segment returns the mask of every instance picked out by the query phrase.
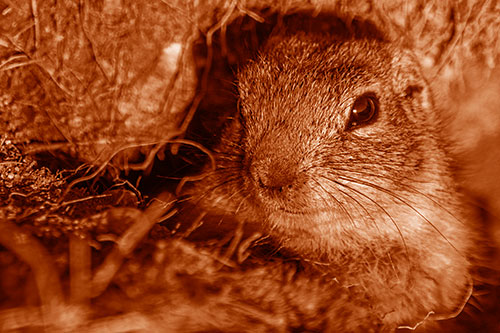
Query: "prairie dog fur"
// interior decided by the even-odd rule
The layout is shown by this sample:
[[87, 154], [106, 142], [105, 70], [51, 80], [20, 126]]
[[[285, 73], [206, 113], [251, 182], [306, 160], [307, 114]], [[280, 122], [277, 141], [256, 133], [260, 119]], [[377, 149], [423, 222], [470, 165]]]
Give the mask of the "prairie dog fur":
[[199, 205], [212, 214], [230, 216], [247, 224], [256, 225], [267, 233], [286, 251], [309, 262], [322, 262], [318, 272], [330, 275], [342, 284], [362, 290], [388, 330], [403, 325], [413, 326], [431, 314], [431, 318], [440, 319], [454, 316], [467, 300], [472, 287], [467, 256], [476, 238], [468, 223], [469, 217], [452, 175], [450, 162], [431, 91], [410, 51], [375, 36], [344, 32], [337, 34], [292, 29], [271, 36], [258, 55], [238, 72], [239, 114], [227, 123], [215, 152], [217, 169], [195, 185], [193, 193], [200, 193]]

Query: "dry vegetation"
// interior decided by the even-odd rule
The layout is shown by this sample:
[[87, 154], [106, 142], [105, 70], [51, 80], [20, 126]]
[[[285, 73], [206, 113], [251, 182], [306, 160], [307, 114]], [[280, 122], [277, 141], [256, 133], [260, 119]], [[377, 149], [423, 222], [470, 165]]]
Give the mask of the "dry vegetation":
[[[497, 109], [500, 105], [498, 70], [500, 43], [500, 6], [495, 0], [454, 2], [409, 0], [359, 1], [354, 5], [347, 1], [265, 1], [102, 0], [98, 1], [18, 0], [0, 0], [0, 330], [37, 329], [68, 331], [85, 328], [89, 331], [123, 331], [185, 328], [185, 321], [193, 322], [187, 330], [198, 330], [204, 320], [222, 323], [230, 322], [230, 310], [213, 318], [214, 309], [224, 309], [237, 295], [214, 296], [213, 286], [271, 280], [278, 284], [289, 283], [279, 264], [266, 271], [255, 270], [245, 275], [238, 267], [248, 261], [248, 249], [258, 242], [259, 234], [245, 239], [237, 229], [223, 240], [192, 242], [184, 239], [198, 225], [196, 220], [184, 221], [186, 228], [161, 225], [176, 213], [174, 190], [168, 190], [157, 196], [141, 185], [142, 179], [154, 176], [153, 165], [167, 158], [176, 159], [180, 144], [205, 153], [203, 146], [184, 138], [188, 126], [211, 88], [207, 86], [208, 76], [217, 74], [222, 53], [229, 64], [239, 63], [240, 53], [225, 36], [232, 23], [246, 17], [249, 24], [240, 34], [251, 34], [256, 23], [264, 21], [274, 13], [286, 14], [304, 10], [318, 12], [342, 12], [344, 16], [369, 18], [379, 25], [386, 27], [389, 38], [404, 42], [415, 51], [438, 94], [439, 107], [450, 113], [449, 133], [459, 141], [456, 158], [467, 167], [463, 187], [479, 198], [491, 216], [500, 215], [500, 183], [497, 179], [500, 162], [500, 114]], [[247, 322], [284, 331], [287, 322], [301, 322], [298, 318], [282, 317], [242, 306], [231, 311], [252, 313]], [[308, 286], [312, 281], [294, 281], [295, 295], [303, 293], [320, 303], [321, 286]], [[490, 226], [500, 244], [500, 225], [491, 222]], [[215, 107], [209, 112], [212, 118], [220, 117]], [[166, 170], [164, 175], [173, 175], [175, 170]], [[199, 298], [208, 300], [200, 306]]]

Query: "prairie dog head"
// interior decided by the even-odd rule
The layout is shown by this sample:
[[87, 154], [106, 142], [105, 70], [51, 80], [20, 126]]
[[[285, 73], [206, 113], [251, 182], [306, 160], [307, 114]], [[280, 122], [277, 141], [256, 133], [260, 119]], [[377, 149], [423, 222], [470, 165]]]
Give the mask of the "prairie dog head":
[[[462, 236], [461, 226], [447, 210], [454, 210], [459, 203], [449, 171], [448, 159], [442, 146], [437, 118], [426, 83], [419, 73], [417, 65], [407, 52], [395, 49], [377, 40], [334, 40], [321, 36], [302, 33], [270, 41], [257, 60], [252, 62], [238, 74], [238, 87], [240, 98], [239, 115], [226, 129], [220, 144], [220, 176], [225, 175], [227, 183], [214, 191], [222, 194], [220, 201], [224, 210], [239, 207], [240, 214], [253, 214], [283, 236], [283, 241], [305, 249], [301, 253], [319, 254], [369, 242], [380, 237], [402, 244], [423, 237], [432, 237], [445, 248]], [[311, 240], [309, 245], [301, 241], [301, 235]], [[224, 191], [235, 190], [228, 194], [226, 200]]]
[[320, 34], [303, 32], [272, 37], [256, 59], [238, 73], [239, 113], [226, 127], [216, 152], [217, 169], [202, 181], [203, 206], [215, 213], [228, 214], [248, 223], [260, 223], [281, 246], [306, 259], [326, 262], [349, 283], [361, 283], [375, 299], [402, 297], [394, 307], [405, 307], [404, 311], [394, 310], [392, 305], [381, 306], [397, 322], [433, 311], [451, 312], [462, 303], [469, 281], [466, 254], [471, 242], [465, 214], [451, 175], [449, 163], [429, 89], [410, 53], [378, 39], [345, 39]]

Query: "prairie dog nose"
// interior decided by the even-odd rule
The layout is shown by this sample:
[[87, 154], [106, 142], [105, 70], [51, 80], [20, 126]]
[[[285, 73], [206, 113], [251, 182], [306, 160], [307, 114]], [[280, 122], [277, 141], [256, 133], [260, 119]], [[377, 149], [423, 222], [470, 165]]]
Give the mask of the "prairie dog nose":
[[262, 188], [281, 191], [286, 188], [291, 188], [298, 178], [300, 162], [297, 152], [292, 151], [285, 142], [285, 145], [272, 139], [268, 139], [261, 142], [257, 151], [252, 158], [250, 166], [250, 173], [253, 180]]
[[292, 187], [297, 177], [298, 166], [292, 161], [281, 158], [265, 158], [267, 159], [252, 162], [250, 169], [251, 176], [257, 182], [260, 187], [269, 189], [280, 190], [286, 187], [288, 188]]

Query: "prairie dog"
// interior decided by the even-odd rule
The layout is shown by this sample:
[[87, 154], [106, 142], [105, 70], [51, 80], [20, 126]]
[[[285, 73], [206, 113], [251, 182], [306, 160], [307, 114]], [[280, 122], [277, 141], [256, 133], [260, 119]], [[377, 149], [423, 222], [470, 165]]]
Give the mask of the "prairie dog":
[[413, 326], [428, 317], [438, 319], [454, 316], [466, 302], [472, 288], [467, 255], [476, 239], [467, 222], [469, 218], [452, 175], [450, 163], [431, 91], [410, 51], [375, 36], [344, 32], [337, 34], [292, 30], [271, 36], [257, 58], [241, 69], [237, 76], [239, 107], [237, 116], [228, 122], [215, 151], [216, 169], [194, 186], [201, 207], [215, 215], [233, 216], [236, 220], [257, 226], [270, 235], [278, 245], [307, 262], [322, 262], [318, 272], [330, 275], [342, 284], [362, 290], [372, 305], [372, 309], [382, 320], [387, 330], [403, 325]]

